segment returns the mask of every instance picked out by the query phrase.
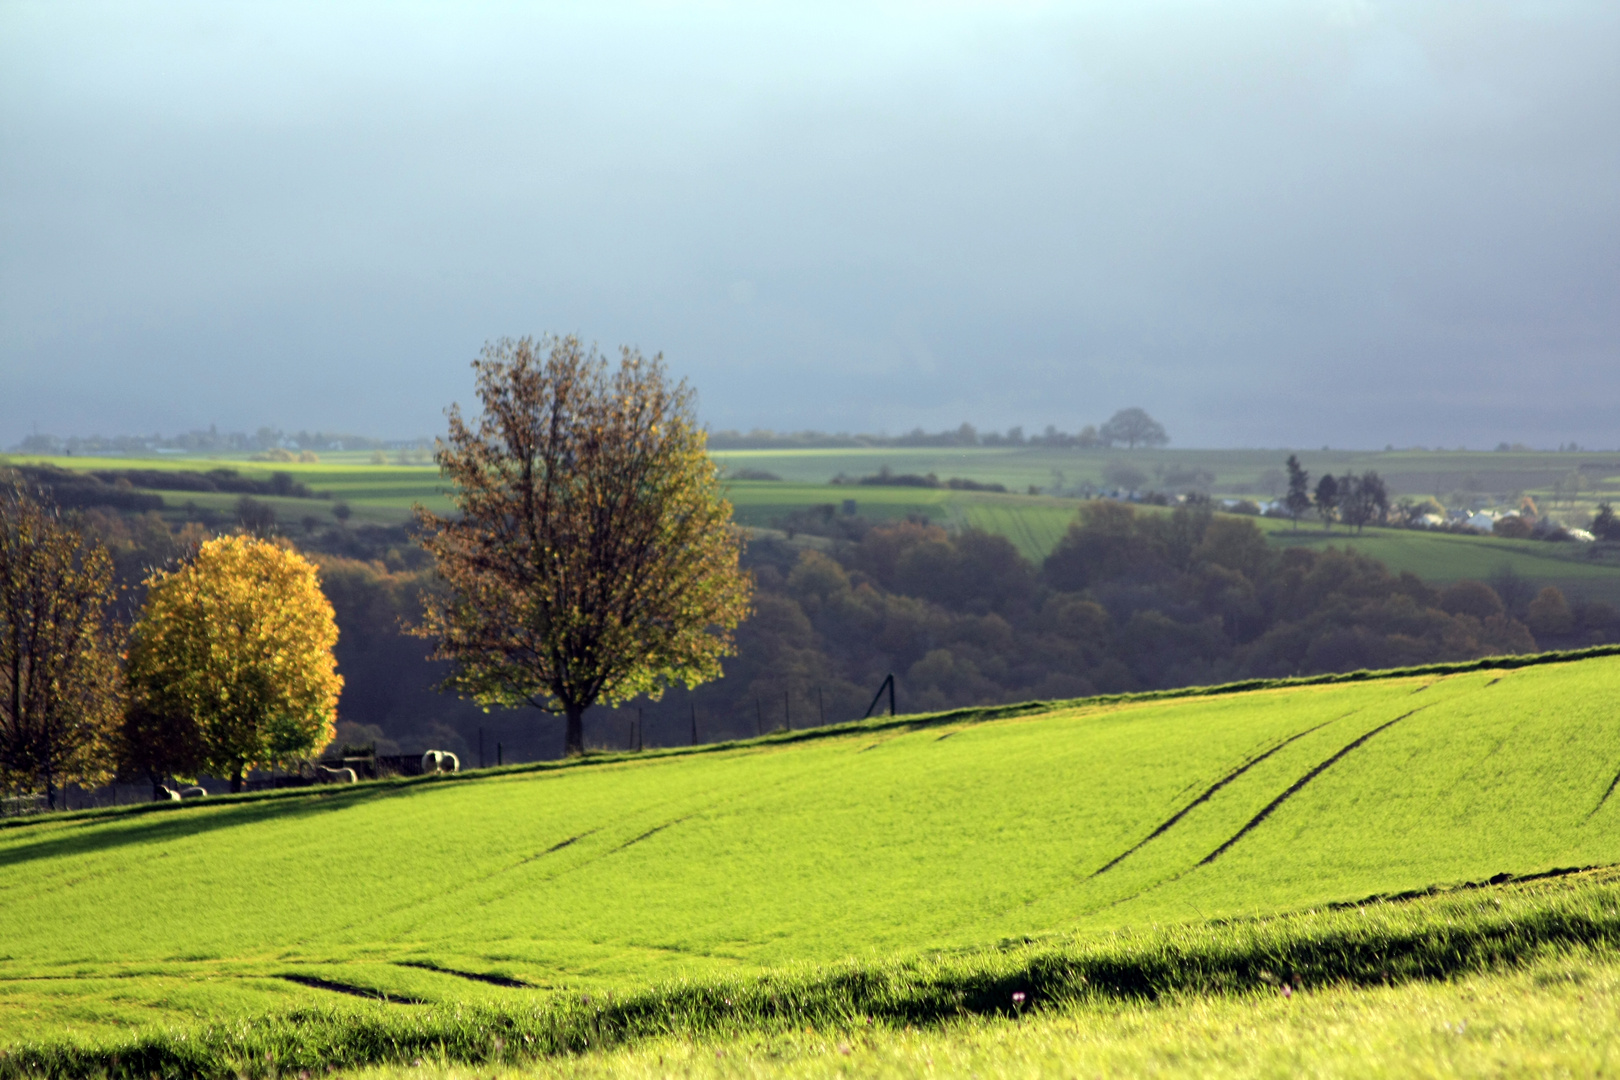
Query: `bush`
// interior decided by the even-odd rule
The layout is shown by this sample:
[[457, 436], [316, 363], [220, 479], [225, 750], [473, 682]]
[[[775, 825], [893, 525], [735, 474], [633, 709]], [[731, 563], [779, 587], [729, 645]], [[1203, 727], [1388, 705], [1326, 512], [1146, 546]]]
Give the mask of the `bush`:
[[1503, 602], [1494, 589], [1482, 582], [1471, 580], [1461, 580], [1442, 590], [1439, 600], [1440, 609], [1451, 615], [1469, 615], [1482, 620], [1503, 614], [1505, 609]]
[[1556, 587], [1549, 586], [1542, 589], [1535, 599], [1530, 603], [1527, 614], [1528, 625], [1537, 638], [1566, 636], [1572, 632], [1575, 624], [1574, 615], [1562, 592]]

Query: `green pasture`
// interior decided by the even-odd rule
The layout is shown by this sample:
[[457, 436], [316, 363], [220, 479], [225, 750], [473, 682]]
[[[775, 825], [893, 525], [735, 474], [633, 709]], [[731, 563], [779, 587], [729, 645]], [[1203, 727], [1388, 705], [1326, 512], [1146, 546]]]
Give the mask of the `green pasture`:
[[1620, 603], [1620, 561], [1592, 557], [1605, 555], [1604, 549], [1581, 543], [1558, 543], [1400, 529], [1370, 528], [1358, 533], [1338, 527], [1330, 531], [1303, 521], [1298, 529], [1284, 519], [1254, 518], [1273, 544], [1285, 546], [1350, 548], [1384, 563], [1394, 573], [1409, 571], [1428, 582], [1447, 583], [1463, 579], [1487, 580], [1506, 569], [1539, 587], [1553, 583], [1573, 596]]
[[560, 994], [628, 995], [662, 980], [756, 979], [817, 965], [970, 954], [985, 947], [1266, 915], [1455, 882], [1620, 862], [1620, 716], [1612, 707], [1620, 657], [1602, 656], [1533, 665], [887, 720], [711, 747], [324, 789], [57, 815], [0, 827], [0, 1041], [113, 1038], [152, 1027], [353, 1004], [357, 996], [387, 997], [399, 1012], [476, 1001], [517, 1010]]
[[1152, 476], [1149, 486], [1180, 490], [1174, 475], [1197, 471], [1209, 473], [1214, 493], [1268, 498], [1283, 493], [1275, 477], [1292, 451], [1314, 478], [1329, 473], [1378, 471], [1396, 495], [1508, 494], [1528, 492], [1544, 500], [1552, 496], [1554, 485], [1578, 472], [1581, 480], [1574, 497], [1583, 502], [1620, 495], [1620, 452], [1514, 452], [1439, 450], [1393, 450], [1381, 451], [1252, 449], [1230, 450], [1176, 449], [1094, 449], [1025, 447], [867, 447], [824, 449], [718, 450], [712, 455], [729, 470], [761, 469], [794, 483], [824, 484], [841, 473], [852, 478], [874, 474], [886, 466], [896, 473], [916, 473], [1002, 483], [1015, 492], [1034, 485], [1050, 493], [1058, 483], [1067, 491], [1085, 483], [1102, 486], [1107, 465], [1127, 461]]
[[[717, 453], [726, 468], [768, 468], [787, 478], [783, 482], [731, 480], [726, 485], [738, 522], [752, 528], [770, 528], [792, 512], [827, 507], [840, 514], [845, 500], [854, 500], [857, 514], [872, 520], [926, 519], [948, 527], [972, 526], [1008, 537], [1026, 558], [1039, 562], [1055, 547], [1082, 504], [1080, 499], [934, 488], [838, 485], [791, 478], [813, 474], [823, 481], [830, 462], [850, 475], [863, 475], [886, 463], [897, 471], [922, 470], [1006, 483], [1016, 491], [1055, 455], [1068, 454], [1098, 464], [1109, 451], [1046, 451], [974, 448], [941, 458], [938, 450], [907, 449], [910, 459], [888, 450], [867, 460], [843, 449]], [[1253, 518], [1276, 545], [1349, 546], [1385, 563], [1394, 572], [1411, 571], [1425, 580], [1444, 583], [1466, 578], [1487, 579], [1506, 567], [1537, 585], [1555, 584], [1574, 596], [1620, 603], [1620, 561], [1594, 559], [1594, 546], [1373, 528], [1358, 534], [1306, 520], [1297, 528], [1282, 519]], [[224, 466], [259, 479], [284, 471], [330, 499], [257, 498], [271, 505], [282, 522], [299, 522], [308, 516], [326, 524], [337, 501], [348, 503], [354, 523], [397, 524], [409, 519], [411, 506], [419, 502], [441, 513], [451, 509], [436, 468], [422, 465], [370, 465], [356, 452], [354, 461], [324, 460], [319, 463], [276, 463], [185, 458], [12, 458], [18, 462], [45, 462], [79, 470], [152, 468], [204, 470]], [[183, 513], [187, 503], [229, 514], [240, 497], [232, 493], [159, 492], [171, 513]], [[1580, 455], [1401, 452], [1376, 458], [1414, 457], [1427, 466], [1457, 457], [1510, 463]], [[1269, 458], [1267, 451], [1181, 451], [1219, 459], [1232, 474]], [[996, 472], [1020, 461], [1026, 473]]]

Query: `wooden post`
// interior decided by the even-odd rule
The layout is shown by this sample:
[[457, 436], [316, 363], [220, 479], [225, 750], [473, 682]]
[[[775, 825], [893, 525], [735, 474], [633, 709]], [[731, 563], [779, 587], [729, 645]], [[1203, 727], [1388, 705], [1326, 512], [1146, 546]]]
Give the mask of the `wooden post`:
[[497, 744], [497, 766], [501, 766], [503, 763], [503, 744], [498, 741]]

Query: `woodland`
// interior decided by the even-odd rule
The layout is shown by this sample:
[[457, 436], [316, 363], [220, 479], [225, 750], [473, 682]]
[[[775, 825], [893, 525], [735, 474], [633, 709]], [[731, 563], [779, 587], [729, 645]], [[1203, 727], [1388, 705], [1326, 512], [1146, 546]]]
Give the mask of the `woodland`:
[[[585, 743], [600, 748], [703, 742], [859, 717], [868, 710], [883, 679], [893, 673], [899, 710], [914, 711], [1398, 666], [1620, 641], [1620, 612], [1607, 603], [1567, 599], [1557, 588], [1537, 588], [1511, 574], [1435, 587], [1348, 549], [1272, 546], [1251, 518], [1217, 513], [1199, 502], [1165, 511], [1101, 499], [1088, 502], [1058, 547], [1040, 565], [1027, 560], [1003, 537], [972, 529], [953, 531], [920, 521], [872, 522], [858, 517], [806, 518], [793, 540], [757, 536], [742, 554], [754, 581], [753, 614], [736, 629], [737, 654], [724, 662], [725, 677], [691, 690], [677, 689], [585, 715]], [[552, 758], [563, 753], [561, 724], [529, 709], [483, 709], [439, 689], [450, 668], [427, 660], [427, 642], [409, 634], [435, 581], [431, 560], [407, 527], [339, 524], [301, 534], [298, 545], [318, 564], [341, 631], [335, 651], [345, 682], [339, 709], [338, 741], [391, 753], [447, 748], [471, 763]], [[85, 519], [109, 549], [130, 606], [148, 569], [172, 560], [219, 522], [172, 528], [155, 514], [89, 510]]]

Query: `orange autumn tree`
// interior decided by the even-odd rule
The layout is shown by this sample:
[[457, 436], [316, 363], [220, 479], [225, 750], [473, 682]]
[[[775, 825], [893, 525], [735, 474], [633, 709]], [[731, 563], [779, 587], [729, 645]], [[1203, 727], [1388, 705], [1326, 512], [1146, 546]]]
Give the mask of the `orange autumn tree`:
[[311, 756], [334, 738], [337, 700], [343, 683], [333, 653], [338, 633], [332, 606], [320, 586], [315, 565], [287, 546], [247, 535], [209, 539], [177, 570], [156, 572], [147, 581], [147, 599], [131, 637], [128, 671], [134, 709], [159, 723], [173, 742], [195, 747], [195, 767], [230, 780], [233, 792], [241, 790], [245, 771]]
[[670, 384], [661, 361], [624, 348], [617, 368], [572, 337], [498, 341], [474, 365], [483, 414], [470, 424], [452, 407], [448, 435], [436, 456], [457, 512], [446, 517], [416, 508], [445, 590], [429, 596], [421, 633], [438, 641], [434, 658], [455, 661], [447, 686], [486, 706], [529, 706], [565, 717], [565, 752], [583, 753], [583, 712], [597, 702], [619, 703], [644, 693], [657, 698], [674, 681], [692, 687], [721, 675], [721, 659], [734, 651], [733, 631], [748, 611], [752, 580], [739, 566], [740, 543], [685, 382]]

